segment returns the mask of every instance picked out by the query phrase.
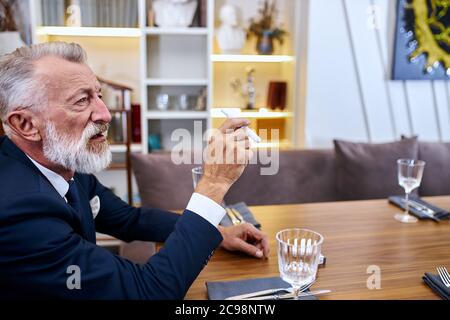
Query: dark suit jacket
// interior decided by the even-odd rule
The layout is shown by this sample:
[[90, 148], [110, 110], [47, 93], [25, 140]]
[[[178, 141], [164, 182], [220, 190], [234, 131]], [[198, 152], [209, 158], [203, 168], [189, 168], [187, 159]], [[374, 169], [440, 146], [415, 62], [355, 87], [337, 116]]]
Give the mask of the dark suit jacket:
[[[92, 175], [74, 174], [83, 206], [81, 214], [72, 209], [22, 151], [8, 138], [0, 137], [0, 299], [30, 298], [97, 299], [181, 299], [209, 259], [213, 251], [223, 240], [217, 229], [199, 215], [186, 210], [181, 216], [156, 209], [132, 208], [101, 184]], [[95, 230], [125, 241], [135, 240], [165, 242], [164, 248], [150, 259], [143, 267], [117, 256], [95, 244]], [[67, 281], [73, 274], [69, 266], [78, 266], [81, 273], [81, 289], [68, 289]], [[89, 201], [95, 196], [100, 197], [100, 211], [94, 221]]]

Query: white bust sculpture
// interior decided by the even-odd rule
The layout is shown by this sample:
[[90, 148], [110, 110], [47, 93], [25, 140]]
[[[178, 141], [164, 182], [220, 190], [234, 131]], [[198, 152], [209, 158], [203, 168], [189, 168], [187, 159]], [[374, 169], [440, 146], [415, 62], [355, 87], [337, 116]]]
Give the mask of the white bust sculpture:
[[155, 16], [155, 23], [160, 27], [187, 27], [192, 24], [192, 23], [198, 4], [197, 0], [157, 0], [153, 2], [153, 8]]
[[240, 53], [245, 43], [246, 36], [246, 32], [242, 28], [238, 26], [237, 12], [235, 7], [231, 5], [226, 4], [221, 8], [220, 13], [220, 19], [222, 23], [216, 32], [217, 39], [219, 47], [223, 53], [230, 54], [235, 54]]

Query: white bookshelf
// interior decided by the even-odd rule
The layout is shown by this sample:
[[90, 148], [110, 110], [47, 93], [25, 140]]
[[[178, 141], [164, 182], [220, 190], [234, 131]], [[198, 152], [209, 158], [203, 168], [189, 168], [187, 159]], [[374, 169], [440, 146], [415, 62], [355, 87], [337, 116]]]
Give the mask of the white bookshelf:
[[[210, 21], [211, 5], [215, 0], [208, 0], [208, 27], [168, 28], [153, 27], [147, 25], [147, 0], [139, 0], [139, 19], [141, 31], [141, 105], [143, 152], [148, 152], [148, 135], [160, 133], [163, 150], [171, 149], [169, 138], [173, 129], [182, 128], [192, 131], [194, 127], [193, 121], [201, 121], [204, 131], [211, 127], [210, 111], [211, 107], [212, 66], [211, 55], [211, 36], [212, 30]], [[170, 104], [168, 110], [158, 110], [155, 105], [155, 97], [160, 93], [168, 94], [172, 97], [182, 94], [188, 94], [193, 97], [202, 90], [207, 90], [208, 98], [205, 111], [195, 111], [195, 105], [190, 105], [188, 110], [177, 110], [176, 106]]]
[[[133, 146], [133, 151], [146, 153], [148, 149], [148, 134], [153, 134], [163, 127], [173, 129], [177, 124], [183, 128], [191, 128], [193, 120], [200, 120], [205, 126], [204, 130], [215, 127], [225, 119], [219, 109], [231, 107], [243, 107], [243, 100], [233, 95], [229, 83], [231, 77], [239, 77], [244, 84], [244, 67], [253, 66], [257, 71], [255, 76], [259, 86], [257, 108], [265, 107], [264, 100], [267, 83], [271, 80], [284, 80], [288, 82], [288, 105], [286, 110], [269, 111], [264, 109], [248, 112], [244, 111], [241, 116], [250, 118], [255, 126], [261, 121], [277, 121], [281, 120], [286, 122], [286, 136], [278, 145], [297, 147], [297, 131], [301, 130], [298, 124], [302, 113], [298, 110], [299, 74], [300, 57], [297, 30], [299, 25], [300, 9], [299, 1], [291, 0], [277, 0], [284, 24], [289, 33], [289, 38], [284, 46], [272, 55], [257, 55], [253, 43], [249, 40], [242, 54], [220, 54], [215, 39], [215, 30], [219, 25], [218, 17], [220, 8], [225, 2], [237, 6], [242, 14], [241, 22], [246, 22], [257, 14], [259, 1], [223, 0], [207, 0], [207, 27], [171, 28], [160, 28], [147, 25], [148, 0], [130, 0], [138, 3], [138, 28], [87, 27], [75, 28], [39, 25], [41, 20], [36, 14], [31, 15], [33, 29], [38, 37], [58, 37], [79, 39], [88, 38], [96, 39], [117, 38], [117, 43], [134, 39], [139, 42], [139, 93], [141, 108], [141, 119], [142, 141], [140, 148]], [[191, 96], [203, 89], [207, 91], [207, 108], [203, 111], [182, 111], [171, 105], [165, 112], [156, 108], [155, 95], [167, 92], [175, 96], [186, 92]], [[41, 11], [39, 1], [32, 1], [31, 10], [35, 12]], [[111, 150], [117, 154], [124, 151], [114, 145]], [[267, 147], [278, 143], [266, 142]], [[171, 132], [160, 132], [167, 136]]]

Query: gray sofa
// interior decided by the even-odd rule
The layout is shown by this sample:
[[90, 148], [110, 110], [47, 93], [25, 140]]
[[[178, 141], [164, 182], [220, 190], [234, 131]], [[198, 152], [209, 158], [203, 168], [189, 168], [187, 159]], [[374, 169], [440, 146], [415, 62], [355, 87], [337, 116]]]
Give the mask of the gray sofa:
[[[335, 141], [335, 149], [325, 150], [296, 150], [280, 152], [278, 174], [271, 176], [260, 176], [261, 164], [249, 165], [241, 178], [230, 190], [225, 199], [230, 204], [243, 201], [250, 205], [261, 205], [303, 203], [383, 198], [403, 192], [397, 183], [396, 166], [395, 162], [397, 158], [407, 157], [419, 158], [427, 162], [422, 185], [419, 191], [420, 196], [450, 195], [450, 145], [441, 143], [420, 143], [415, 139], [405, 139], [394, 143], [374, 145]], [[132, 154], [132, 165], [136, 177], [143, 206], [149, 206], [167, 209], [181, 209], [185, 207], [193, 191], [191, 169], [196, 165], [177, 165], [173, 164], [169, 153], [146, 155]]]

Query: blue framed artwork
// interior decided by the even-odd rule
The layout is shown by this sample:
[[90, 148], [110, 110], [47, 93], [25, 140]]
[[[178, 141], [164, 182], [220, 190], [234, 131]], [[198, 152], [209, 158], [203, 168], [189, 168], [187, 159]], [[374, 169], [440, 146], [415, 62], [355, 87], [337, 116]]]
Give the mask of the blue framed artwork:
[[392, 77], [395, 80], [450, 80], [450, 0], [398, 0], [394, 56], [393, 64]]

